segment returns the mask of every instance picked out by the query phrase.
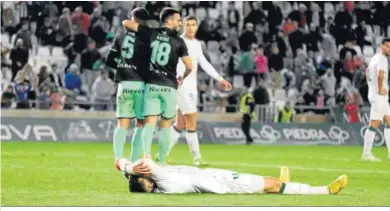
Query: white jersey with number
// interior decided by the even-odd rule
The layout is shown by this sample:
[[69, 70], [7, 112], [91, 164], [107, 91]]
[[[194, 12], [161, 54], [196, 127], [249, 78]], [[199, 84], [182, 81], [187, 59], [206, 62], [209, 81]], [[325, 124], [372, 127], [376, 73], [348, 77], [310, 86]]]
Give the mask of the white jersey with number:
[[[183, 82], [182, 86], [178, 87], [178, 108], [183, 114], [187, 114], [197, 112], [197, 101], [198, 97], [197, 84], [197, 80], [198, 63], [206, 73], [216, 80], [219, 81], [223, 79], [220, 75], [206, 59], [203, 53], [201, 44], [198, 40], [194, 39], [186, 39], [183, 34], [181, 37], [185, 42], [188, 49], [189, 56], [191, 57], [192, 65], [192, 69], [191, 73], [187, 76]], [[183, 76], [185, 69], [184, 63], [180, 59], [177, 68], [177, 76]]]
[[264, 178], [260, 176], [248, 174], [244, 174], [228, 170], [216, 169], [211, 168], [205, 169], [201, 169], [189, 166], [172, 166], [162, 167], [157, 165], [151, 160], [147, 160], [147, 162], [151, 168], [152, 172], [152, 178], [155, 182], [157, 187], [155, 192], [176, 194], [183, 193], [205, 193], [228, 194], [253, 193], [263, 193], [264, 189]]
[[379, 95], [378, 84], [378, 76], [380, 71], [384, 71], [383, 83], [382, 85], [383, 89], [389, 90], [388, 81], [389, 68], [388, 65], [388, 58], [381, 53], [377, 53], [371, 60], [368, 66], [367, 73], [367, 81], [369, 90], [368, 91], [368, 98], [370, 102], [371, 106], [370, 116], [370, 120], [382, 120], [385, 115], [390, 115], [390, 107], [388, 101], [388, 94], [384, 95]]

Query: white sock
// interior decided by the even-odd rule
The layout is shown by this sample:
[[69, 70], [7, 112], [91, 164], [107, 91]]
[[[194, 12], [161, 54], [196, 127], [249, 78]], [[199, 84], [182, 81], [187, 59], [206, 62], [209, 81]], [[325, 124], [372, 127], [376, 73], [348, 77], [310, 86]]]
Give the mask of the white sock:
[[384, 132], [385, 140], [388, 151], [389, 157], [390, 155], [390, 127], [388, 126], [386, 126], [384, 130]]
[[307, 195], [312, 194], [310, 195], [319, 194], [329, 194], [329, 191], [327, 186], [321, 186], [313, 187], [309, 185], [305, 184], [295, 183], [282, 183], [286, 185], [285, 186], [284, 190], [281, 190], [283, 194], [298, 194]]
[[174, 146], [177, 144], [179, 137], [180, 139], [181, 131], [178, 130], [175, 126], [174, 124], [171, 128], [171, 138], [169, 148], [167, 154], [168, 152], [168, 156], [169, 155]]
[[371, 155], [373, 145], [375, 137], [375, 129], [371, 127], [370, 127], [366, 130], [364, 138], [364, 147], [363, 156], [366, 156]]
[[199, 145], [198, 136], [196, 131], [187, 131], [186, 134], [186, 139], [191, 152], [192, 152], [194, 159], [195, 160], [201, 158], [200, 149]]

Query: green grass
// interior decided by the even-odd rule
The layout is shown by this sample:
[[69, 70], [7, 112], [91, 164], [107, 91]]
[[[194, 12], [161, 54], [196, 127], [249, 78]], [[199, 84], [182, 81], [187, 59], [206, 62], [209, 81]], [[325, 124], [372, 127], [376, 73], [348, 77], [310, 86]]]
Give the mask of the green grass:
[[[294, 206], [357, 206], [390, 205], [390, 161], [385, 161], [378, 163], [369, 163], [360, 161], [361, 147], [337, 147], [315, 146], [300, 147], [290, 146], [245, 146], [223, 145], [201, 145], [203, 156], [215, 167], [236, 170], [241, 172], [254, 173], [262, 175], [279, 176], [279, 165], [286, 165], [290, 167], [293, 181], [319, 185], [327, 184], [338, 176], [344, 173], [349, 176], [349, 185], [338, 195], [324, 195], [320, 196], [308, 195], [222, 195], [201, 194], [179, 195], [145, 194], [130, 194], [127, 189], [127, 183], [119, 172], [115, 170], [112, 154], [112, 145], [108, 143], [56, 143], [2, 142], [1, 147], [1, 186], [2, 190], [1, 201], [1, 206], [158, 206]], [[186, 145], [177, 145], [172, 154], [173, 161], [182, 164], [191, 164], [192, 158]], [[374, 153], [383, 159], [387, 157], [387, 150], [383, 148], [375, 148]]]

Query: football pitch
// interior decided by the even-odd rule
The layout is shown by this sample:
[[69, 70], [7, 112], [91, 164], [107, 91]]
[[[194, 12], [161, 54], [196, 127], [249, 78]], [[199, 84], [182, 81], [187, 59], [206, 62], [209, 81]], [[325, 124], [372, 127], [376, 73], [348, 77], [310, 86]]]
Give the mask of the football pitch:
[[[387, 156], [387, 151], [385, 147], [375, 148], [373, 153], [384, 160], [382, 162], [374, 163], [360, 161], [362, 147], [310, 146], [289, 146], [201, 145], [202, 156], [214, 167], [235, 170], [240, 172], [253, 173], [268, 176], [279, 176], [279, 166], [285, 165], [290, 167], [292, 181], [317, 185], [327, 184], [342, 174], [347, 174], [349, 178], [348, 186], [338, 195], [226, 195], [200, 194], [173, 195], [151, 194], [133, 194], [128, 192], [127, 182], [124, 178], [114, 167], [112, 144], [108, 143], [69, 143], [1, 142], [1, 206], [8, 206], [376, 206], [390, 206], [390, 161], [386, 160]], [[192, 158], [187, 145], [179, 144], [174, 149], [171, 157], [174, 164], [192, 164]], [[130, 150], [128, 146], [126, 152], [128, 156]], [[156, 144], [153, 149], [157, 151]]]

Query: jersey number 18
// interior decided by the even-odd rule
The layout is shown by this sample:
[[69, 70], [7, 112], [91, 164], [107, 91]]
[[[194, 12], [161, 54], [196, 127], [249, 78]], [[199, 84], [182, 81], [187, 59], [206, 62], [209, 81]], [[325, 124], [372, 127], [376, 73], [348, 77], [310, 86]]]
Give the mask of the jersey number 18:
[[156, 64], [161, 66], [165, 66], [168, 63], [171, 50], [171, 46], [170, 44], [166, 42], [162, 42], [158, 40], [156, 40], [151, 43], [152, 51], [151, 58], [151, 62], [154, 64]]

